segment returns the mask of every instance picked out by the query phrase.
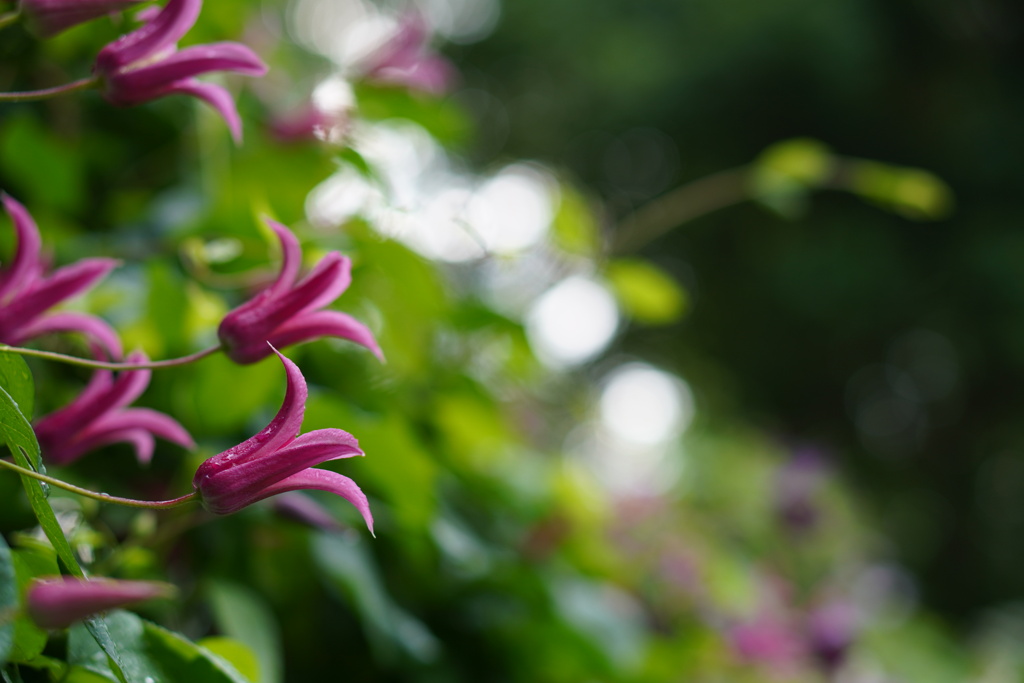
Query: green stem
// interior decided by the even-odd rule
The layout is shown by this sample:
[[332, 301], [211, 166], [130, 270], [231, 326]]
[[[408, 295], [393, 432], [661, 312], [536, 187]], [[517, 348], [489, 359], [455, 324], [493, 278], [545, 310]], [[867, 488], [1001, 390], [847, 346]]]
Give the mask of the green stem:
[[76, 494], [103, 502], [138, 508], [157, 509], [167, 509], [177, 507], [196, 499], [196, 492], [174, 499], [161, 501], [146, 501], [119, 497], [82, 488], [55, 478], [20, 466], [0, 458], [0, 466], [15, 471], [24, 476], [30, 477]]
[[72, 356], [54, 352], [17, 347], [0, 344], [0, 352], [7, 352], [21, 355], [41, 358], [89, 368], [115, 370], [132, 370], [155, 369], [183, 365], [191, 363], [213, 354], [223, 349], [220, 345], [208, 348], [192, 354], [178, 358], [138, 363], [100, 361]]
[[4, 28], [17, 22], [21, 17], [21, 12], [19, 8], [6, 13], [0, 14], [0, 29]]
[[94, 87], [98, 85], [99, 81], [98, 77], [92, 77], [86, 78], [63, 85], [50, 88], [32, 91], [0, 93], [0, 102], [14, 102], [33, 101], [47, 99], [69, 93]]
[[656, 238], [678, 226], [715, 211], [750, 199], [749, 182], [750, 167], [744, 166], [713, 174], [677, 188], [651, 201], [623, 219], [613, 238], [611, 252], [620, 254], [638, 250]]

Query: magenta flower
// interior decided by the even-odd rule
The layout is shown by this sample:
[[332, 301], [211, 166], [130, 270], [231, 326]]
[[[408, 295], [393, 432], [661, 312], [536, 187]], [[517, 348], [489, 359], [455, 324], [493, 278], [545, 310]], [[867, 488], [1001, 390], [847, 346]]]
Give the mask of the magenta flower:
[[121, 11], [144, 0], [22, 0], [19, 8], [27, 20], [30, 28], [38, 35], [45, 38], [54, 36], [73, 26], [113, 13]]
[[[139, 462], [147, 463], [151, 460], [157, 436], [186, 448], [193, 448], [195, 444], [186, 430], [174, 419], [162, 413], [146, 408], [125, 408], [144, 392], [150, 380], [151, 370], [121, 371], [115, 380], [111, 371], [99, 370], [94, 373], [89, 383], [78, 397], [68, 405], [42, 418], [35, 423], [34, 429], [43, 454], [49, 462], [60, 465], [69, 464], [88, 452], [102, 446], [122, 442], [132, 444]], [[148, 360], [145, 354], [137, 351], [128, 356], [128, 363], [144, 363]]]
[[367, 499], [353, 480], [334, 472], [313, 467], [323, 462], [363, 454], [353, 436], [339, 429], [323, 429], [296, 436], [302, 423], [308, 391], [306, 383], [298, 367], [279, 352], [273, 349], [284, 365], [287, 378], [287, 390], [282, 407], [267, 427], [246, 441], [207, 460], [198, 468], [193, 480], [193, 485], [204, 507], [215, 514], [229, 514], [276, 494], [303, 489], [323, 490], [337, 494], [349, 501], [359, 510], [369, 530], [373, 533], [373, 520]]
[[330, 252], [297, 284], [302, 255], [298, 240], [286, 227], [272, 220], [267, 220], [282, 244], [283, 259], [281, 272], [276, 281], [249, 301], [229, 312], [219, 326], [218, 335], [227, 355], [236, 363], [250, 364], [270, 355], [271, 347], [283, 347], [325, 336], [332, 336], [347, 339], [366, 347], [383, 360], [383, 355], [372, 334], [367, 327], [350, 316], [337, 311], [318, 310], [332, 302], [346, 290], [351, 281], [351, 261], [337, 252]]
[[78, 332], [84, 334], [92, 346], [94, 355], [106, 354], [118, 360], [122, 355], [121, 344], [117, 334], [109, 325], [97, 318], [85, 314], [71, 312], [47, 313], [48, 309], [89, 289], [118, 264], [116, 260], [104, 258], [87, 258], [44, 275], [47, 265], [40, 253], [41, 241], [37, 225], [24, 207], [5, 193], [0, 193], [0, 199], [13, 222], [17, 243], [14, 255], [7, 267], [0, 270], [0, 342], [11, 345], [19, 345], [31, 339], [48, 333], [65, 332]]
[[26, 610], [30, 618], [39, 626], [46, 629], [61, 629], [103, 611], [159, 597], [171, 597], [174, 593], [174, 586], [157, 582], [102, 579], [87, 580], [66, 576], [34, 579], [26, 592]]
[[252, 76], [262, 76], [268, 69], [250, 49], [238, 43], [229, 42], [192, 46], [178, 51], [175, 44], [192, 26], [198, 17], [203, 0], [169, 0], [166, 6], [143, 26], [103, 48], [97, 56], [93, 71], [102, 79], [103, 92], [107, 100], [118, 106], [132, 106], [174, 93], [191, 95], [206, 101], [218, 111], [227, 123], [236, 141], [241, 140], [241, 122], [230, 94], [220, 86], [196, 81], [193, 76], [214, 71], [232, 71]]
[[446, 59], [430, 51], [428, 43], [430, 35], [429, 27], [421, 14], [415, 11], [410, 11], [404, 15], [394, 36], [379, 50], [369, 58], [363, 72], [367, 79], [383, 83], [400, 85], [432, 94], [440, 94], [448, 89], [455, 77], [455, 69]]

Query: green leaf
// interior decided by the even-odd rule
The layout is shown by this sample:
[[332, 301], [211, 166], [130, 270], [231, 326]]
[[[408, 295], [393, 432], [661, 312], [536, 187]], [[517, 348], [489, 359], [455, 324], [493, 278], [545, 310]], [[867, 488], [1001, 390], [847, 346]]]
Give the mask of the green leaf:
[[34, 410], [34, 384], [32, 375], [23, 358], [17, 354], [5, 352], [0, 352], [0, 386], [8, 392], [17, 405], [22, 414], [30, 421]]
[[36, 204], [72, 212], [82, 203], [85, 186], [81, 160], [73, 144], [53, 134], [52, 129], [26, 113], [10, 118], [0, 130], [0, 167], [5, 177], [16, 181], [16, 186], [9, 189], [24, 199], [26, 204]]
[[552, 224], [552, 233], [554, 241], [559, 247], [571, 253], [591, 256], [596, 253], [599, 243], [599, 227], [593, 211], [586, 198], [572, 186], [563, 183], [560, 188], [560, 198], [559, 205]]
[[686, 291], [667, 273], [649, 262], [636, 259], [622, 259], [610, 263], [606, 273], [616, 297], [624, 310], [636, 321], [653, 325], [667, 324], [677, 321], [684, 313], [689, 303]]
[[367, 635], [378, 656], [382, 658], [393, 658], [396, 648], [400, 648], [419, 661], [428, 662], [436, 658], [440, 646], [433, 634], [419, 621], [395, 604], [378, 578], [379, 573], [362, 541], [358, 539], [350, 540], [337, 535], [317, 534], [313, 546], [314, 556], [320, 570], [329, 583], [354, 605], [367, 629]]
[[282, 678], [282, 660], [280, 640], [277, 622], [265, 602], [259, 595], [240, 585], [225, 581], [211, 581], [207, 590], [215, 618], [221, 632], [246, 646], [257, 655], [258, 674], [249, 677], [261, 683], [278, 683]]
[[[131, 683], [252, 683], [223, 658], [177, 634], [144, 620], [129, 612], [119, 610], [108, 613], [107, 620], [111, 638], [117, 642], [123, 657], [125, 678]], [[68, 641], [68, 661], [110, 679], [109, 661], [82, 625], [70, 629]]]
[[[0, 431], [14, 458], [15, 463], [26, 469], [42, 470], [40, 449], [31, 425], [19, 409], [18, 405], [4, 389], [0, 387]], [[70, 573], [83, 579], [85, 575], [47, 499], [47, 492], [38, 480], [21, 475], [22, 482], [31, 506], [43, 531], [53, 546], [58, 557]], [[122, 669], [117, 648], [114, 641], [106, 634], [106, 627], [101, 617], [94, 617], [87, 622], [88, 630], [112, 661], [114, 671], [120, 675]]]
[[244, 676], [251, 681], [261, 681], [260, 675], [261, 667], [257, 654], [243, 643], [232, 638], [216, 636], [202, 639], [198, 645], [228, 662]]
[[904, 217], [916, 220], [933, 220], [945, 217], [953, 207], [953, 194], [949, 186], [932, 173], [920, 169], [900, 167], [869, 161], [855, 161], [851, 163], [850, 190], [865, 199]]
[[0, 535], [0, 667], [4, 667], [13, 644], [14, 632], [14, 619], [18, 603], [18, 597], [14, 566], [11, 552], [5, 540]]

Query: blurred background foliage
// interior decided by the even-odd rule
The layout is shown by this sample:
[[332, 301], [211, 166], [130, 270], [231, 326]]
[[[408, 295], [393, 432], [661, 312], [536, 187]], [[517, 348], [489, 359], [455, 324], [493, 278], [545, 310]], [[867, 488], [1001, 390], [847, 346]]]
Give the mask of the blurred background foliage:
[[[1024, 371], [1024, 294], [1017, 166], [1023, 156], [1020, 6], [1001, 1], [619, 0], [431, 0], [420, 5], [459, 76], [439, 97], [366, 78], [358, 61], [385, 38], [403, 5], [342, 0], [220, 0], [208, 3], [185, 44], [238, 38], [273, 67], [265, 80], [228, 79], [245, 121], [245, 144], [235, 148], [214, 113], [182, 97], [116, 110], [91, 92], [36, 104], [0, 105], [0, 186], [30, 208], [58, 264], [86, 255], [115, 255], [124, 265], [77, 306], [99, 313], [153, 357], [179, 356], [211, 344], [219, 318], [275, 271], [274, 239], [258, 219], [265, 214], [290, 224], [304, 242], [307, 265], [336, 248], [354, 259], [353, 285], [336, 306], [371, 324], [389, 360], [385, 366], [352, 345], [323, 341], [288, 350], [312, 385], [304, 431], [337, 426], [356, 434], [368, 457], [335, 465], [368, 492], [379, 527], [371, 540], [342, 501], [313, 496], [351, 528], [306, 528], [267, 503], [217, 521], [192, 511], [142, 515], [52, 495], [82, 559], [101, 575], [172, 580], [183, 600], [142, 610], [143, 616], [206, 644], [256, 680], [449, 681], [1019, 681], [1022, 674], [1024, 544], [1024, 402], [1014, 390]], [[283, 396], [283, 374], [274, 360], [243, 368], [218, 357], [156, 374], [142, 402], [181, 419], [201, 446], [191, 455], [162, 443], [150, 468], [138, 468], [126, 447], [109, 447], [61, 474], [110, 492], [179, 495], [200, 462], [266, 425]], [[45, 87], [86, 75], [96, 49], [132, 24], [113, 16], [39, 43], [18, 27], [0, 37], [0, 91]], [[19, 557], [33, 558], [32, 517], [13, 477], [0, 477], [0, 525]], [[34, 362], [37, 417], [67, 403], [89, 376], [80, 370]], [[62, 639], [30, 636], [19, 660], [25, 679], [47, 680], [47, 658], [63, 658]], [[331, 113], [319, 135], [282, 136], [281, 124], [313, 102]], [[48, 338], [46, 348], [75, 351], [74, 341]]]

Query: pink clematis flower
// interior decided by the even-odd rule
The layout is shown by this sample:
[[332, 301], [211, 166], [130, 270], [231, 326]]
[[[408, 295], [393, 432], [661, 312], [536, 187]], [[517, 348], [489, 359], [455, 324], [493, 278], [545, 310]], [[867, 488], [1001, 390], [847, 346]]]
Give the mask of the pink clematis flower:
[[206, 101], [218, 111], [227, 123], [236, 141], [241, 140], [241, 122], [231, 95], [221, 86], [196, 81], [193, 76], [214, 71], [232, 71], [252, 76], [263, 76], [268, 68], [250, 49], [238, 43], [226, 42], [176, 49], [176, 42], [192, 27], [199, 15], [202, 0], [169, 0], [166, 6], [141, 27], [103, 48], [98, 55], [94, 67], [95, 74], [101, 78], [103, 91], [107, 100], [118, 106], [132, 106], [174, 93], [191, 95]]
[[276, 494], [303, 489], [323, 490], [342, 496], [358, 509], [372, 534], [373, 520], [367, 499], [353, 480], [334, 472], [313, 467], [325, 461], [363, 455], [354, 437], [341, 429], [323, 429], [296, 436], [302, 423], [308, 391], [306, 383], [298, 367], [279, 352], [273, 349], [284, 365], [287, 378], [287, 388], [282, 407], [267, 427], [246, 441], [207, 460], [198, 468], [192, 483], [204, 507], [215, 514], [229, 514]]
[[86, 314], [71, 312], [46, 313], [49, 309], [65, 300], [87, 291], [117, 265], [117, 260], [102, 258], [87, 258], [44, 275], [47, 266], [40, 253], [41, 241], [37, 225], [24, 207], [8, 195], [0, 193], [0, 199], [12, 220], [18, 245], [9, 266], [0, 270], [0, 342], [11, 345], [19, 345], [31, 339], [48, 333], [65, 332], [78, 332], [85, 335], [97, 357], [103, 354], [119, 359], [122, 354], [120, 341], [116, 332], [102, 320]]
[[363, 69], [363, 74], [367, 79], [382, 83], [400, 85], [432, 94], [441, 94], [447, 90], [455, 78], [456, 72], [451, 63], [429, 49], [430, 29], [422, 15], [415, 11], [409, 11], [401, 18], [397, 31], [391, 39], [369, 58]]
[[[51, 463], [65, 465], [77, 460], [84, 454], [101, 446], [124, 442], [133, 445], [139, 462], [147, 463], [151, 460], [157, 436], [186, 448], [192, 448], [195, 444], [188, 432], [174, 419], [162, 413], [146, 408], [125, 408], [144, 392], [150, 380], [151, 370], [122, 371], [115, 379], [110, 371], [100, 370], [94, 373], [89, 383], [79, 396], [68, 405], [42, 418], [35, 423], [34, 429], [44, 457]], [[128, 363], [142, 363], [148, 360], [145, 354], [137, 351], [128, 356]]]
[[350, 316], [336, 311], [318, 310], [332, 302], [346, 290], [351, 281], [351, 261], [337, 252], [329, 252], [304, 279], [297, 283], [302, 255], [298, 240], [286, 227], [274, 221], [267, 220], [282, 244], [283, 258], [281, 273], [276, 281], [249, 301], [229, 312], [219, 325], [218, 336], [227, 354], [235, 363], [250, 364], [270, 355], [270, 346], [283, 347], [325, 336], [331, 336], [348, 339], [366, 347], [383, 361], [383, 355], [372, 334], [367, 327]]
[[144, 0], [21, 0], [20, 11], [25, 16], [29, 26], [36, 35], [46, 38], [54, 36], [73, 26], [110, 14], [124, 10]]
[[103, 611], [155, 598], [173, 596], [175, 589], [171, 585], [157, 582], [102, 579], [88, 580], [65, 576], [34, 579], [26, 592], [26, 610], [30, 618], [39, 626], [46, 629], [61, 629]]

